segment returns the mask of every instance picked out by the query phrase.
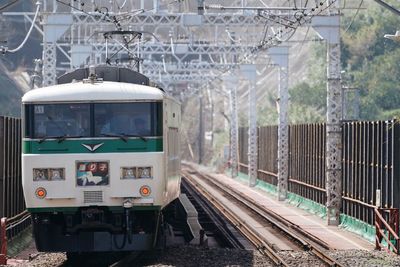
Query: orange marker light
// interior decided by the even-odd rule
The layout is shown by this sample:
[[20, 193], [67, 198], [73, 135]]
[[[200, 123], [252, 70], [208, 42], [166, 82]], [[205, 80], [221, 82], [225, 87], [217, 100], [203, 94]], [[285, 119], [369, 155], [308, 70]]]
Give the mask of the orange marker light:
[[141, 187], [140, 190], [140, 194], [144, 197], [149, 196], [151, 192], [150, 187], [146, 185], [145, 185]]
[[40, 187], [41, 188], [37, 188], [35, 193], [38, 198], [42, 199], [46, 197], [47, 193], [47, 192], [44, 188]]

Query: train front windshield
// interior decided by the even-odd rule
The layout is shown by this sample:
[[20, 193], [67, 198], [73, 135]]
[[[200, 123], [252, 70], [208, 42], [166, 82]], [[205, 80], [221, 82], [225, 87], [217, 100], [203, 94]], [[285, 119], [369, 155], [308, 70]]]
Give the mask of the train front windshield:
[[117, 135], [130, 136], [162, 136], [162, 102], [136, 102], [134, 103], [103, 103], [83, 104], [79, 103], [59, 104], [29, 104], [25, 105], [25, 138], [68, 137], [101, 137]]

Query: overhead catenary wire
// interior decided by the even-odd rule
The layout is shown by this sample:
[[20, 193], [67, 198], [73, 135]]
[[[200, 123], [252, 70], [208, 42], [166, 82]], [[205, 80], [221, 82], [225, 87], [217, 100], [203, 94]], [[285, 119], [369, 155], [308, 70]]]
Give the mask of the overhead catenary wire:
[[14, 0], [6, 4], [4, 4], [4, 5], [0, 7], [0, 11], [1, 11], [13, 5], [19, 1], [20, 0]]
[[[250, 54], [246, 54], [239, 60], [235, 66], [229, 66], [222, 70], [218, 70], [222, 75], [229, 72], [242, 63], [247, 61], [250, 57], [253, 57], [259, 52], [278, 45], [282, 43], [278, 38], [283, 36], [287, 36], [284, 41], [288, 41], [296, 32], [297, 28], [310, 21], [312, 17], [320, 14], [324, 11], [331, 7], [337, 0], [333, 0], [329, 2], [324, 7], [324, 2], [320, 1], [318, 6], [318, 0], [315, 0], [316, 4], [316, 7], [311, 9], [311, 12], [307, 13], [303, 13], [301, 17], [294, 24], [294, 29], [290, 27], [285, 27], [285, 31], [281, 29], [279, 30], [271, 36], [266, 39], [262, 40], [260, 44], [256, 47], [251, 50]], [[213, 78], [207, 80], [210, 82], [214, 80]]]
[[400, 15], [400, 10], [391, 5], [390, 6], [387, 2], [380, 0], [373, 0], [377, 3], [387, 9], [393, 13], [397, 15]]
[[[69, 7], [73, 9], [81, 12], [87, 15], [94, 17], [93, 15], [87, 12], [82, 9], [80, 9], [68, 3], [66, 3], [60, 0], [56, 0], [56, 2], [57, 2], [64, 5]], [[111, 22], [110, 20], [107, 21]]]
[[[146, 10], [142, 9], [135, 10], [133, 14], [131, 13], [125, 13], [116, 15], [105, 6], [101, 6], [97, 5], [96, 1], [92, 1], [94, 13], [90, 13], [81, 8], [76, 7], [72, 4], [61, 0], [56, 0], [57, 2], [69, 7], [72, 9], [79, 11], [89, 16], [94, 17], [101, 15], [101, 20], [112, 23], [119, 32], [124, 32], [121, 21], [137, 15], [144, 12], [148, 12], [154, 10], [154, 8]], [[138, 55], [135, 59], [133, 52], [128, 48], [134, 39], [129, 39], [125, 34], [122, 35], [123, 43], [122, 43], [115, 39], [112, 40], [123, 47], [106, 59], [106, 64], [111, 64], [111, 59], [115, 57], [120, 51], [124, 50], [128, 53], [129, 59], [135, 60], [139, 69], [140, 67], [139, 63], [141, 59], [139, 58], [140, 44], [140, 36], [139, 39], [137, 51]], [[128, 1], [124, 0], [122, 4], [119, 4], [119, 2], [115, 2], [118, 8], [119, 12], [126, 6], [127, 2]], [[155, 40], [160, 41], [155, 34], [145, 31], [135, 31], [137, 32], [149, 34], [153, 36]], [[83, 8], [84, 3], [80, 4]], [[92, 35], [88, 40], [93, 36]]]
[[351, 21], [347, 27], [346, 26], [345, 32], [347, 32], [351, 27], [360, 10], [364, 0], [361, 0], [359, 5], [356, 11], [356, 12], [352, 18]]
[[307, 30], [304, 37], [303, 42], [302, 40], [301, 44], [298, 54], [300, 54], [300, 52], [301, 52], [306, 41], [306, 39], [309, 33], [309, 31], [311, 27], [312, 26], [308, 26], [307, 29]]
[[10, 53], [14, 53], [19, 51], [26, 43], [31, 34], [32, 31], [35, 25], [38, 15], [40, 11], [41, 3], [40, 1], [37, 1], [36, 4], [37, 7], [36, 10], [31, 26], [23, 41], [22, 42], [17, 48], [13, 49], [7, 49], [6, 52]]

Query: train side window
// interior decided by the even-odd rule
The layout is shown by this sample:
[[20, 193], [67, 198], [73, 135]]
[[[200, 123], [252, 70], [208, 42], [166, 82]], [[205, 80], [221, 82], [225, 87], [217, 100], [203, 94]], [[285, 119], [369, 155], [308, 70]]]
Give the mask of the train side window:
[[27, 138], [32, 138], [33, 132], [33, 114], [32, 109], [33, 111], [33, 105], [25, 105], [23, 106], [24, 112], [24, 133], [24, 137]]

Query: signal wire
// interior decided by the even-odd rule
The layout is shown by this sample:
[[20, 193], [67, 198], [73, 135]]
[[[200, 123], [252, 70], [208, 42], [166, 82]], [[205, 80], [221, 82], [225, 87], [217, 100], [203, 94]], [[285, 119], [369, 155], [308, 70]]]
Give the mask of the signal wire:
[[15, 0], [11, 2], [0, 7], [0, 11], [1, 11], [11, 6], [19, 1], [20, 0]]
[[352, 25], [360, 10], [364, 0], [361, 0], [359, 5], [354, 16], [353, 17], [350, 23], [346, 28], [345, 31], [345, 33], [350, 29]]
[[30, 28], [22, 43], [16, 48], [14, 49], [7, 49], [6, 52], [13, 53], [14, 53], [20, 50], [25, 44], [30, 36], [31, 33], [33, 29], [36, 22], [36, 20], [40, 10], [41, 3], [42, 2], [38, 1], [36, 3], [37, 6], [35, 14]]

